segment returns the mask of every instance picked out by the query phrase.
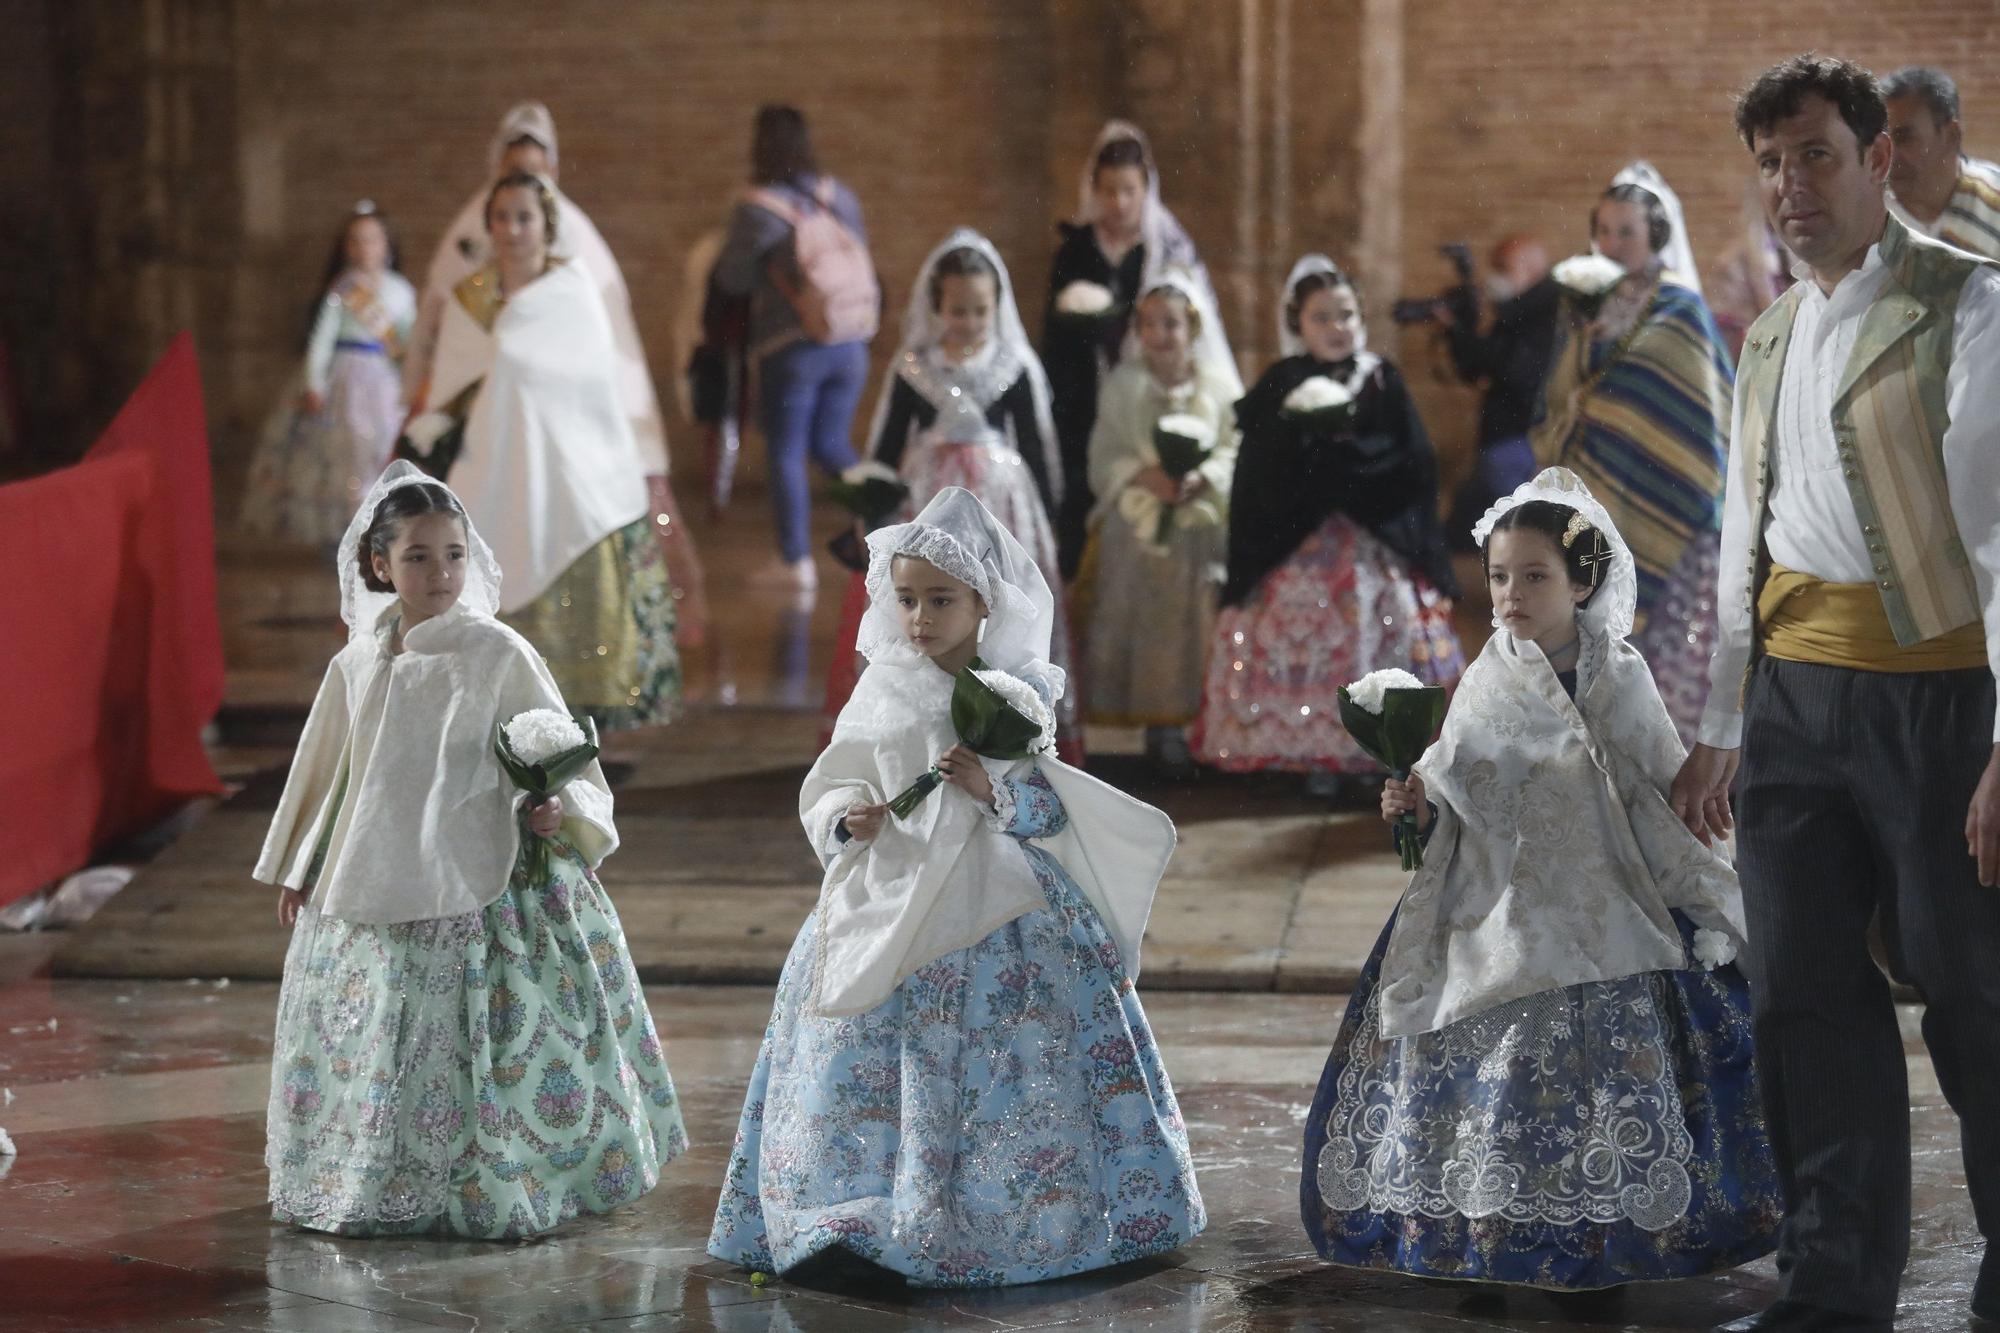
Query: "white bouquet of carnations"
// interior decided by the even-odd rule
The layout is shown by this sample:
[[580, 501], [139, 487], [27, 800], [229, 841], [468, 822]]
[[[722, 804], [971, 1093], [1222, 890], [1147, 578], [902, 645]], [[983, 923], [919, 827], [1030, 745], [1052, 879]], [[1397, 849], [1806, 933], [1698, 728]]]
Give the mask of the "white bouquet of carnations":
[[483, 380], [476, 380], [442, 407], [425, 411], [408, 421], [392, 448], [392, 457], [407, 459], [431, 476], [441, 480], [449, 473], [462, 447], [466, 423], [473, 403]]
[[[561, 790], [580, 771], [599, 756], [595, 725], [586, 717], [576, 717], [551, 709], [531, 709], [496, 727], [494, 747], [497, 758], [513, 783], [529, 796], [523, 811], [539, 806]], [[531, 883], [539, 885], [548, 881], [549, 861], [545, 840], [529, 832], [524, 838], [523, 848]]]
[[[1442, 686], [1428, 686], [1408, 671], [1392, 668], [1372, 672], [1338, 691], [1340, 722], [1357, 744], [1399, 780], [1404, 779], [1441, 727], [1446, 707], [1446, 692]], [[1423, 860], [1415, 813], [1407, 813], [1398, 821], [1403, 868], [1407, 871], [1421, 867]]]
[[1551, 275], [1586, 321], [1595, 317], [1606, 299], [1627, 274], [1624, 267], [1603, 255], [1593, 253], [1568, 257], [1554, 266]]
[[1352, 418], [1355, 408], [1354, 396], [1347, 386], [1327, 376], [1315, 375], [1304, 380], [1286, 395], [1282, 405], [1283, 414], [1316, 430], [1333, 430], [1345, 425]]
[[1114, 315], [1117, 303], [1111, 290], [1101, 284], [1080, 280], [1069, 283], [1058, 292], [1054, 304], [1055, 313], [1063, 318], [1094, 323]]
[[[953, 728], [962, 744], [983, 757], [1017, 761], [1045, 752], [1054, 745], [1055, 720], [1052, 711], [1030, 684], [1004, 671], [992, 669], [977, 657], [955, 676], [950, 711]], [[905, 820], [944, 779], [934, 765], [888, 803], [890, 814]]]

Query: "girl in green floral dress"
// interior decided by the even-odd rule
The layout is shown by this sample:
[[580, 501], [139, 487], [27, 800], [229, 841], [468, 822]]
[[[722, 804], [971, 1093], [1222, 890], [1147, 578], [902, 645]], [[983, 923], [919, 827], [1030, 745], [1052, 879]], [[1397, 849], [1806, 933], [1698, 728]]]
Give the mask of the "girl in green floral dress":
[[[255, 875], [280, 887], [279, 919], [293, 928], [278, 1008], [266, 1157], [274, 1217], [306, 1228], [352, 1235], [433, 1233], [520, 1239], [638, 1198], [685, 1145], [682, 1115], [617, 915], [593, 870], [617, 846], [610, 791], [594, 762], [547, 802], [525, 811], [492, 750], [495, 727], [532, 708], [568, 711], [539, 654], [497, 618], [499, 569], [450, 490], [400, 461], [385, 473], [341, 543], [342, 613], [351, 633], [316, 698]], [[551, 854], [527, 857], [523, 827]]]

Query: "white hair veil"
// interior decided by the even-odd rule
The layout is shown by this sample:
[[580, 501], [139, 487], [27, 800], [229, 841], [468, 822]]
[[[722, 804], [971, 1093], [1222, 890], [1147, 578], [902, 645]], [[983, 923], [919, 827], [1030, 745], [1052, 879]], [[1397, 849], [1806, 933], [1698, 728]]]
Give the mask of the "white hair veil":
[[[1583, 481], [1567, 468], [1549, 467], [1494, 504], [1472, 529], [1475, 542], [1483, 549], [1501, 515], [1527, 501], [1545, 501], [1573, 508], [1602, 534], [1610, 551], [1608, 567], [1598, 582], [1597, 592], [1578, 613], [1580, 623], [1602, 632], [1612, 639], [1625, 639], [1632, 631], [1636, 606], [1636, 571], [1631, 551], [1600, 502], [1595, 499]], [[1495, 629], [1500, 628], [1496, 612]]]
[[[359, 560], [359, 545], [381, 503], [402, 488], [428, 483], [447, 491], [457, 503], [458, 497], [450, 489], [403, 458], [392, 462], [368, 493], [350, 523], [335, 553], [340, 586], [340, 614], [348, 629], [350, 642], [373, 635], [384, 612], [397, 601], [397, 593], [370, 590], [363, 581]], [[459, 508], [466, 534], [467, 556], [464, 584], [457, 605], [475, 614], [490, 616], [498, 614], [502, 573], [491, 549], [482, 539], [460, 503]]]

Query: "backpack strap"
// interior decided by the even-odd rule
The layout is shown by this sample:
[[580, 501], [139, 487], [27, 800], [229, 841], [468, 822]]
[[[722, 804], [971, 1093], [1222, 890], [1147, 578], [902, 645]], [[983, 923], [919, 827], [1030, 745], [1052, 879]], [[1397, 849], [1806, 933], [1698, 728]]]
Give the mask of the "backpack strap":
[[804, 215], [800, 209], [780, 192], [767, 188], [754, 188], [745, 191], [742, 197], [745, 201], [762, 208], [778, 217], [796, 229]]

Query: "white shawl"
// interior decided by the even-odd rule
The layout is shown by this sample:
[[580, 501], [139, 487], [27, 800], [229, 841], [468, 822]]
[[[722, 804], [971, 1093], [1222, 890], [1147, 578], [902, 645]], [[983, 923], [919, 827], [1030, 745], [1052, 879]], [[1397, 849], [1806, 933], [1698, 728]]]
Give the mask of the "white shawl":
[[[518, 792], [492, 753], [495, 725], [533, 707], [568, 711], [540, 655], [518, 633], [462, 602], [449, 612], [410, 630], [400, 656], [388, 653], [392, 607], [373, 633], [355, 637], [332, 661], [313, 705], [253, 876], [263, 882], [301, 889], [323, 830], [333, 821], [313, 901], [321, 913], [373, 925], [451, 916], [481, 909], [504, 892], [519, 846]], [[617, 847], [611, 792], [595, 762], [564, 787], [564, 832], [594, 866]], [[335, 808], [343, 767], [347, 774], [346, 793]]]
[[[622, 270], [602, 235], [585, 212], [552, 184], [557, 214], [557, 233], [550, 250], [551, 258], [574, 261], [590, 277], [608, 317], [614, 351], [611, 358], [612, 379], [647, 475], [669, 472], [665, 433], [658, 401]], [[413, 395], [437, 368], [442, 332], [458, 284], [488, 262], [490, 251], [484, 216], [490, 185], [470, 197], [440, 242], [427, 270], [416, 328], [404, 366], [406, 392]], [[449, 399], [434, 385], [424, 405], [436, 409]]]
[[613, 356], [610, 329], [598, 293], [578, 264], [560, 263], [507, 299], [489, 333], [454, 296], [445, 310], [430, 402], [439, 405], [482, 377], [450, 481], [508, 573], [500, 609], [512, 613], [536, 599], [578, 558], [607, 536], [647, 515], [646, 477], [612, 378]]
[[[973, 945], [1005, 923], [1047, 904], [1020, 839], [1000, 831], [1013, 806], [1003, 798], [995, 815], [950, 783], [937, 788], [905, 821], [891, 817], [873, 841], [835, 842], [834, 827], [851, 806], [891, 800], [956, 742], [948, 713], [954, 679], [912, 651], [879, 657], [865, 669], [836, 724], [832, 740], [806, 778], [800, 797], [800, 821], [826, 868], [819, 903], [815, 1009], [826, 1016], [860, 1014], [882, 1003], [902, 980], [941, 956]], [[1128, 976], [1138, 976], [1140, 942], [1154, 893], [1175, 845], [1174, 826], [1165, 814], [1046, 754], [1020, 762], [983, 761], [996, 787], [1039, 766], [1068, 813], [1063, 832], [1037, 842], [1061, 863], [1096, 909], [1120, 951]]]
[[1440, 813], [1424, 859], [1403, 898], [1381, 965], [1381, 1033], [1387, 1039], [1430, 1031], [1504, 1002], [1559, 987], [1690, 966], [1669, 909], [1680, 909], [1700, 927], [1720, 931], [1739, 949], [1745, 934], [1737, 875], [1721, 850], [1704, 847], [1673, 814], [1665, 796], [1685, 754], [1644, 659], [1628, 642], [1582, 620], [1577, 700], [1571, 701], [1538, 646], [1496, 632], [1461, 681], [1439, 738], [1416, 767]]

